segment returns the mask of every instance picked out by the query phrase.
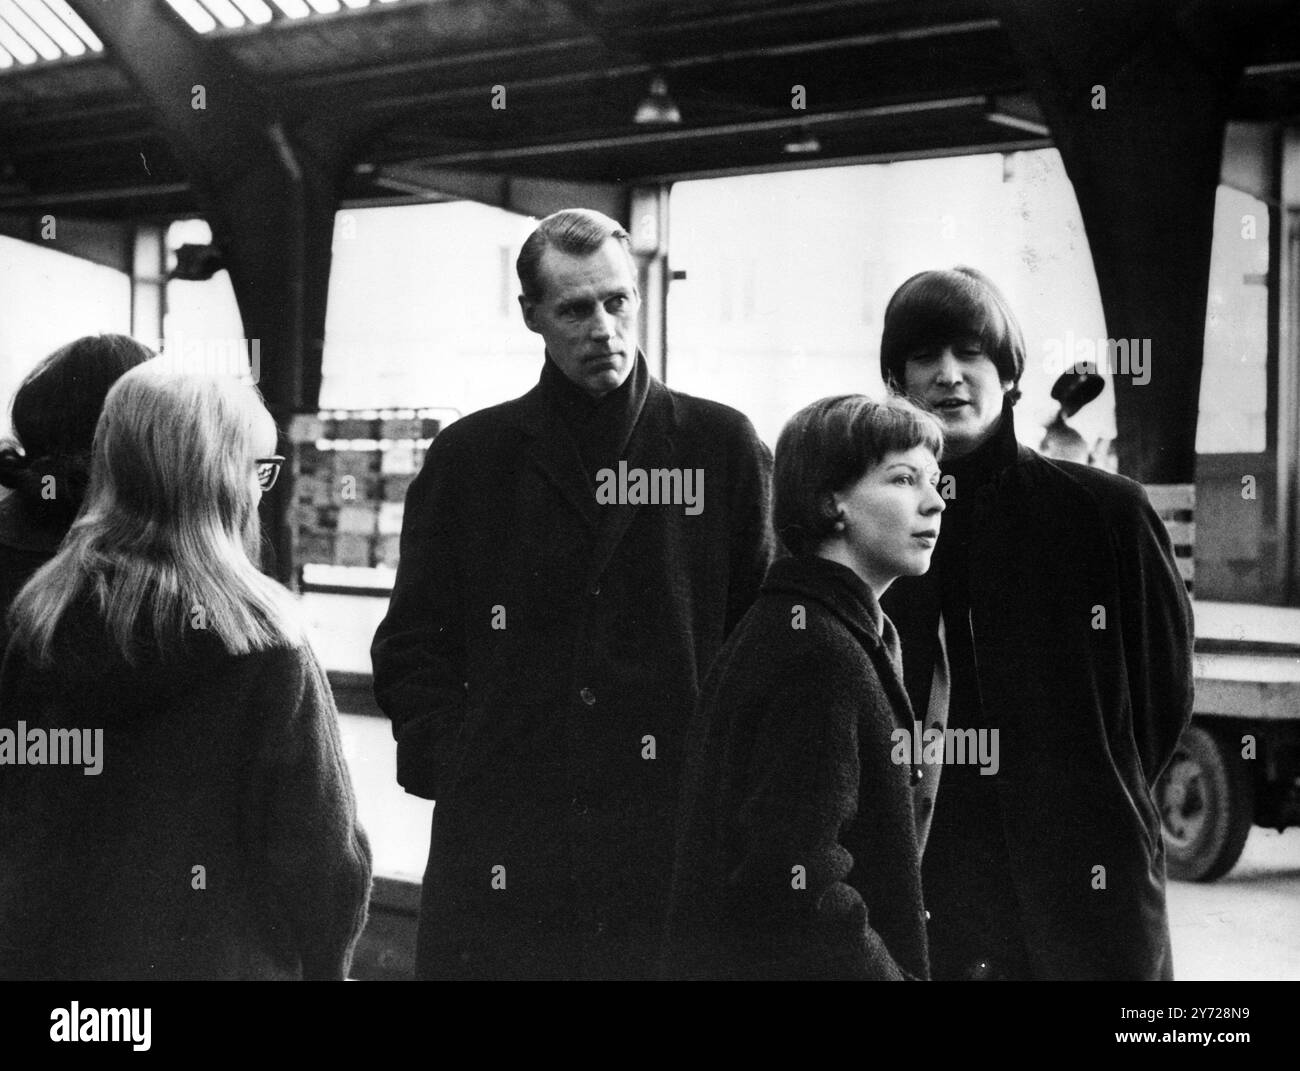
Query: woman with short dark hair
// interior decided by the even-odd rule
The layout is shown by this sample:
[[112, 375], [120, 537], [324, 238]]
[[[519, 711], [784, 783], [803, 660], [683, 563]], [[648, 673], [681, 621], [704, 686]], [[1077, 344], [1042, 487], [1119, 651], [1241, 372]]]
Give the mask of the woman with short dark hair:
[[333, 698], [287, 592], [252, 564], [258, 540], [257, 503], [279, 472], [275, 423], [252, 388], [233, 379], [170, 374], [144, 366], [126, 373], [109, 392], [96, 434], [87, 501], [59, 551], [19, 593], [9, 614], [12, 636], [0, 674], [0, 979], [343, 979], [365, 919], [372, 863], [341, 750]]
[[[80, 508], [88, 479], [92, 441], [106, 393], [123, 373], [155, 356], [151, 350], [125, 335], [103, 334], [83, 337], [54, 351], [29, 373], [16, 392], [12, 404], [13, 439], [0, 444], [0, 485], [10, 490], [0, 493], [0, 615], [32, 574], [53, 556]], [[0, 651], [5, 635], [0, 627]]]
[[687, 753], [665, 965], [670, 977], [925, 979], [928, 971], [919, 859], [926, 830], [912, 803], [920, 769], [896, 734], [914, 732], [894, 630], [876, 601], [897, 576], [924, 573], [938, 534], [943, 501], [935, 488], [943, 435], [936, 420], [899, 398], [880, 403], [854, 395], [824, 399], [800, 411], [783, 429], [776, 449], [773, 522], [793, 555], [773, 563], [757, 600], [720, 652], [703, 687]]

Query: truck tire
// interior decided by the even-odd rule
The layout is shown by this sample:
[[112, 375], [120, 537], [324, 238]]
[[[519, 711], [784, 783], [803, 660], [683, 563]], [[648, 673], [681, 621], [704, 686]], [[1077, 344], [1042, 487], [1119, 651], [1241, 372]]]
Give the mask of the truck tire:
[[1161, 819], [1168, 875], [1176, 880], [1210, 882], [1227, 873], [1238, 860], [1253, 823], [1254, 803], [1253, 783], [1249, 769], [1230, 740], [1202, 726], [1192, 725], [1183, 733], [1171, 761], [1155, 787], [1155, 798]]

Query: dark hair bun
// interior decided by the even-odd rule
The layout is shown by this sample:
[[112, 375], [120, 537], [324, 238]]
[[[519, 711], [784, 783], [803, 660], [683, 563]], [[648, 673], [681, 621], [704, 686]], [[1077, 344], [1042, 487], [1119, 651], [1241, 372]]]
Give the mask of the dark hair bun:
[[66, 458], [45, 457], [30, 459], [20, 454], [10, 445], [0, 450], [0, 484], [11, 488], [23, 498], [30, 514], [45, 524], [66, 526], [72, 523], [84, 499], [89, 477], [89, 455], [78, 455]]

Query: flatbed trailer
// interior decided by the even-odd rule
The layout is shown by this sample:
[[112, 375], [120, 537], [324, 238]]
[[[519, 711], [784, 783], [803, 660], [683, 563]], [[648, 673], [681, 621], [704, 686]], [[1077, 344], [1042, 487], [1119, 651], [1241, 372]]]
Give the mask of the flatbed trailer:
[[1253, 824], [1280, 830], [1300, 823], [1300, 609], [1219, 602], [1196, 602], [1195, 715], [1154, 791], [1161, 816], [1169, 876], [1181, 880], [1212, 881], [1229, 872], [1238, 859]]

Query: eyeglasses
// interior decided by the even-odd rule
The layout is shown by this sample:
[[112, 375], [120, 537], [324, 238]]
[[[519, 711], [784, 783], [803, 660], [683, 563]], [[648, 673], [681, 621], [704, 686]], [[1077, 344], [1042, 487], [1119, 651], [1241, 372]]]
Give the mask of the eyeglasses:
[[286, 457], [279, 455], [272, 456], [254, 459], [258, 482], [262, 491], [269, 491], [275, 484]]

